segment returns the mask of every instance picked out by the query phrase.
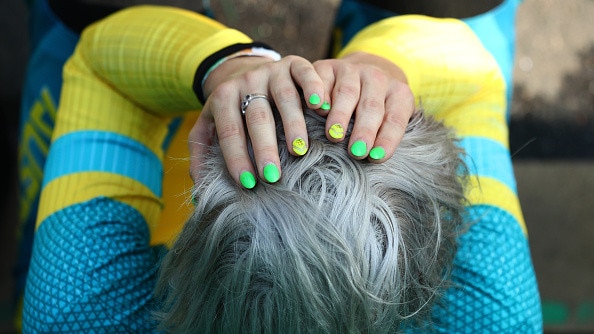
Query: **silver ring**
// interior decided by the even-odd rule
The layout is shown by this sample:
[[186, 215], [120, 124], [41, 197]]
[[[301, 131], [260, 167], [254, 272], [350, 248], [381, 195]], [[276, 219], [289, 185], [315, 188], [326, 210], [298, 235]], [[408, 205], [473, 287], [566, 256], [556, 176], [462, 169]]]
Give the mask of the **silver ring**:
[[269, 99], [267, 95], [255, 93], [256, 94], [249, 94], [244, 97], [241, 102], [241, 111], [242, 115], [245, 115], [247, 107], [248, 107], [250, 102], [255, 99], [261, 98], [266, 100], [269, 101]]

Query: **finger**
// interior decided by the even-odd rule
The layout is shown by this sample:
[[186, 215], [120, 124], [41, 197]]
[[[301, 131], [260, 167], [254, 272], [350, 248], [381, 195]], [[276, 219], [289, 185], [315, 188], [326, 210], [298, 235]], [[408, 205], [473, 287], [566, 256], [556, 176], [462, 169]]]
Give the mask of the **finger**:
[[[239, 97], [237, 97], [237, 88], [231, 85], [227, 85], [223, 84], [214, 91], [209, 98], [205, 107], [209, 107], [212, 111], [221, 150], [228, 170], [233, 179], [239, 184], [248, 189], [254, 188], [256, 181], [254, 167], [249, 155], [246, 134], [243, 119], [241, 113]], [[228, 98], [231, 96], [235, 98]]]
[[354, 119], [354, 123], [349, 143], [349, 152], [354, 159], [362, 159], [366, 157], [375, 141], [379, 129], [384, 119], [385, 111], [385, 103], [388, 79], [382, 72], [373, 68], [367, 68], [361, 77], [361, 86], [362, 88]]
[[280, 115], [284, 128], [287, 148], [293, 155], [300, 156], [304, 155], [308, 149], [308, 141], [307, 130], [304, 117], [302, 101], [298, 90], [291, 76], [290, 71], [274, 71], [270, 78], [269, 88], [274, 104]]
[[320, 116], [327, 116], [331, 108], [331, 95], [332, 89], [335, 83], [335, 78], [333, 64], [336, 60], [319, 60], [313, 64], [316, 71], [320, 77], [323, 83], [324, 87], [324, 91], [326, 92], [325, 101], [319, 109], [315, 110]]
[[259, 173], [260, 177], [270, 183], [276, 183], [280, 178], [281, 174], [276, 135], [276, 128], [271, 106], [268, 100], [260, 97], [252, 100], [245, 109], [245, 120]]
[[352, 69], [351, 65], [345, 65], [339, 70], [335, 72], [336, 80], [332, 92], [332, 107], [328, 115], [326, 126], [327, 138], [333, 142], [340, 142], [345, 138], [346, 132], [352, 115], [356, 108], [360, 95], [361, 83], [358, 71]]
[[290, 65], [290, 72], [292, 79], [301, 89], [307, 106], [311, 109], [316, 110], [321, 108], [326, 101], [326, 95], [323, 82], [312, 64], [307, 60], [303, 58], [294, 56], [285, 57]]
[[369, 160], [378, 163], [384, 162], [392, 157], [396, 149], [403, 137], [410, 119], [415, 110], [414, 97], [407, 84], [397, 82], [390, 91], [386, 99], [385, 106], [386, 112], [381, 126], [369, 155]]

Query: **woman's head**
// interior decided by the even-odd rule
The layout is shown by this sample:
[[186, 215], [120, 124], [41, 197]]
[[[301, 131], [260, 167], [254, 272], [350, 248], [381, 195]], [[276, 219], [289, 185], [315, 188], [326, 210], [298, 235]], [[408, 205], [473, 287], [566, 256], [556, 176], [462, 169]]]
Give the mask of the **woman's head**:
[[398, 149], [391, 159], [381, 164], [353, 160], [347, 155], [346, 143], [335, 144], [325, 140], [324, 119], [307, 110], [306, 119], [309, 134], [309, 152], [301, 158], [288, 154], [280, 124], [278, 129], [283, 177], [275, 184], [259, 183], [254, 189], [246, 190], [236, 185], [228, 174], [218, 148], [214, 146], [195, 194], [197, 201], [195, 211], [164, 261], [158, 291], [165, 300], [164, 310], [159, 314], [165, 330], [209, 332], [382, 332], [399, 329], [406, 322], [424, 318], [444, 287], [456, 247], [456, 236], [462, 220], [463, 201], [461, 152], [452, 140], [452, 134], [439, 123], [420, 114], [414, 116]]

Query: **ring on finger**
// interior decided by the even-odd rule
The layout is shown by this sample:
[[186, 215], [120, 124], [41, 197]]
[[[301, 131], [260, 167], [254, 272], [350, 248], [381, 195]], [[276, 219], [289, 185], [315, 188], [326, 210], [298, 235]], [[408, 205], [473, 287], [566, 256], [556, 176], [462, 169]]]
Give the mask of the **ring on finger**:
[[267, 95], [258, 93], [251, 93], [253, 94], [248, 94], [244, 96], [241, 102], [241, 114], [245, 116], [248, 105], [249, 107], [250, 102], [256, 99], [260, 98], [269, 101], [269, 97]]

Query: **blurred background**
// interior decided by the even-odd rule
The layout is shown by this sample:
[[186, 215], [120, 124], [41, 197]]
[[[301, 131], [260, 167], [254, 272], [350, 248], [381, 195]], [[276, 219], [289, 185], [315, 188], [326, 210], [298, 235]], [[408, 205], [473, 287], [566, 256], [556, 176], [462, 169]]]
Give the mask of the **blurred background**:
[[542, 299], [546, 332], [554, 333], [594, 333], [594, 0], [525, 0], [520, 7], [517, 19], [517, 39], [514, 77], [515, 85], [511, 116], [510, 139], [520, 199], [528, 228], [530, 244]]
[[[510, 139], [520, 198], [529, 232], [529, 238], [543, 304], [543, 313], [546, 333], [594, 333], [594, 0], [525, 0], [518, 13], [516, 30], [517, 36], [513, 103], [511, 108]], [[16, 163], [20, 92], [28, 53], [27, 38], [27, 9], [25, 0], [3, 0], [0, 6], [0, 123], [3, 127], [0, 134], [5, 177], [0, 180], [2, 192], [0, 231], [0, 333], [12, 333], [10, 301], [12, 290], [11, 272], [15, 253], [15, 228], [17, 219], [16, 184]]]

